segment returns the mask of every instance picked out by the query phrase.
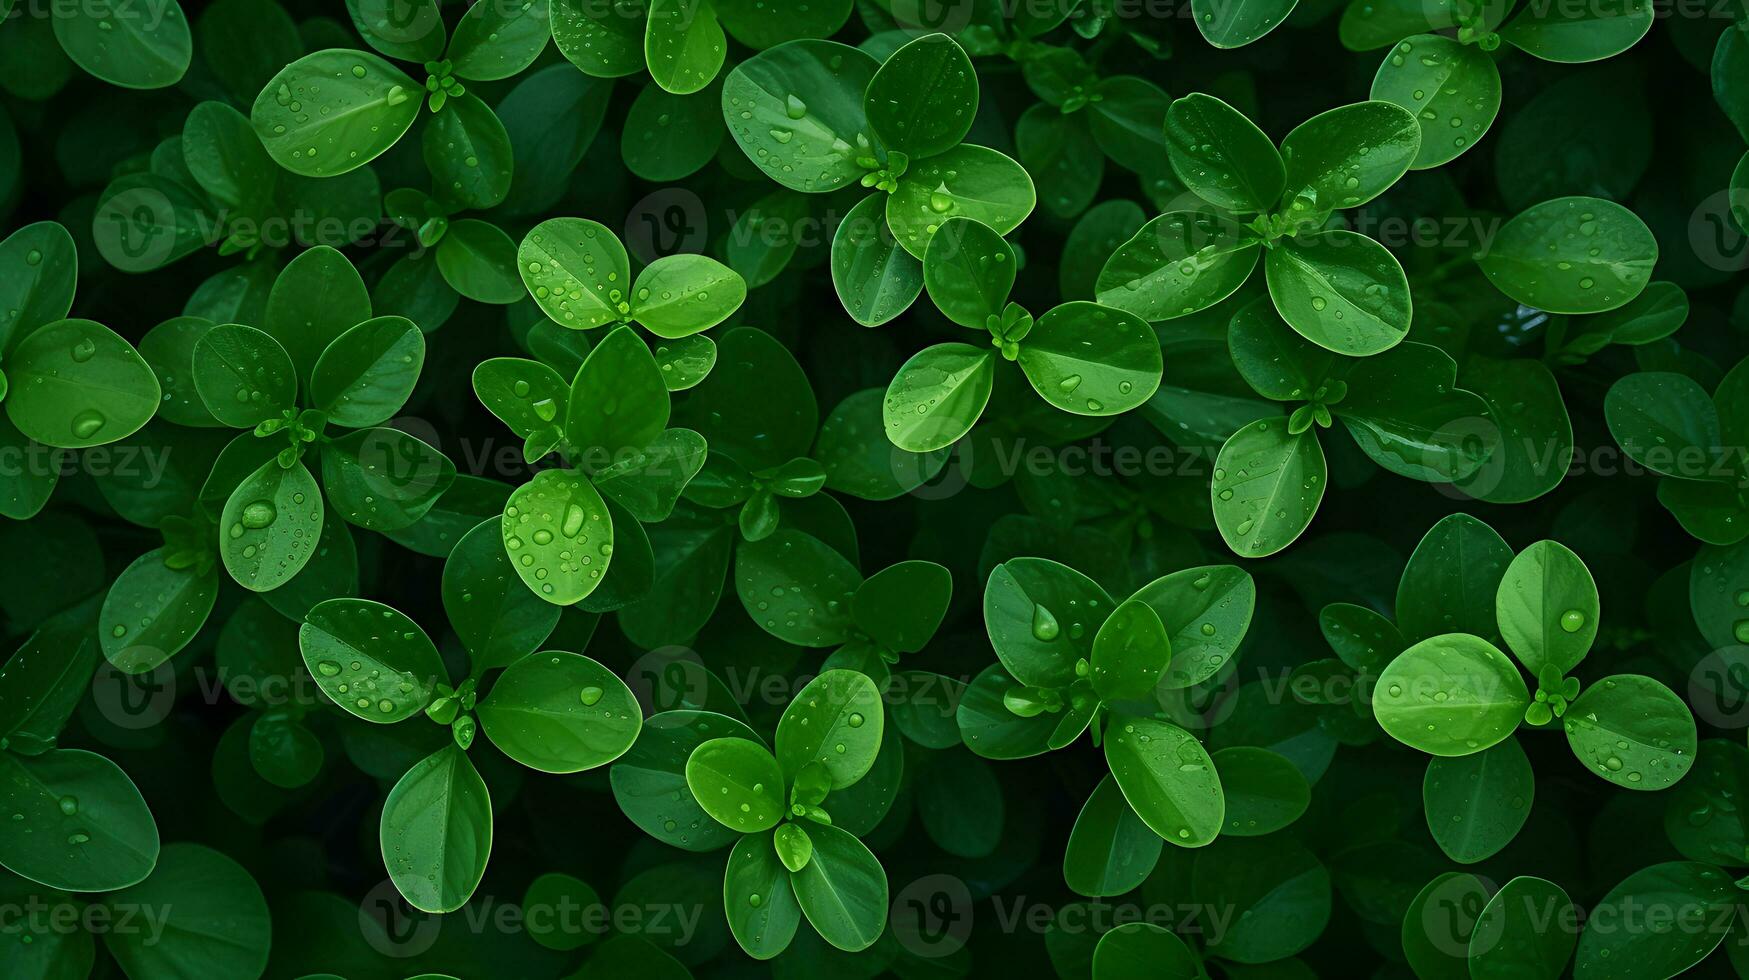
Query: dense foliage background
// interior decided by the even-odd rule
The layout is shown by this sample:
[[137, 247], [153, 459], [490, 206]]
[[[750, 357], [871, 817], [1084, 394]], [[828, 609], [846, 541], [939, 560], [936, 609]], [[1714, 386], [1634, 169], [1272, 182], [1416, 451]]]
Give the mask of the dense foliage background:
[[8, 978], [956, 976], [1586, 978], [1749, 974], [1749, 611], [1749, 236], [1749, 14], [1739, 0], [1244, 0], [350, 0], [346, 1], [0, 0], [0, 619], [11, 654], [0, 670], [0, 975]]

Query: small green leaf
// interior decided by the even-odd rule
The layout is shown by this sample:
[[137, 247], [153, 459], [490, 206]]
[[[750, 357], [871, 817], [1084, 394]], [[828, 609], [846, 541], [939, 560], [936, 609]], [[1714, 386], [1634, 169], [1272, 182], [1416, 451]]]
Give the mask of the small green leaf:
[[324, 601], [311, 609], [299, 631], [299, 644], [307, 669], [325, 695], [355, 716], [377, 724], [389, 724], [409, 718], [424, 708], [439, 684], [447, 680], [447, 673], [432, 641], [414, 621], [394, 608], [364, 599], [342, 598]]
[[574, 653], [550, 651], [531, 654], [506, 667], [478, 708], [481, 728], [494, 745], [515, 761], [545, 773], [573, 773], [609, 764], [627, 751], [637, 737], [642, 714], [630, 690], [618, 676], [590, 658]]
[[492, 845], [493, 817], [488, 789], [462, 749], [450, 743], [413, 766], [396, 783], [384, 803], [379, 834], [381, 852], [392, 882], [411, 905], [425, 912], [448, 912], [462, 907], [472, 895], [483, 876]]
[[1486, 640], [1469, 634], [1451, 633], [1420, 641], [1401, 653], [1382, 672], [1373, 691], [1373, 710], [1386, 733], [1411, 747], [1435, 756], [1458, 757], [1483, 751], [1512, 736], [1532, 699], [1515, 664]]
[[687, 784], [694, 798], [705, 812], [724, 826], [744, 834], [754, 834], [775, 827], [785, 815], [783, 775], [775, 758], [761, 745], [741, 738], [725, 737], [705, 742], [693, 750], [687, 760], [685, 769]]

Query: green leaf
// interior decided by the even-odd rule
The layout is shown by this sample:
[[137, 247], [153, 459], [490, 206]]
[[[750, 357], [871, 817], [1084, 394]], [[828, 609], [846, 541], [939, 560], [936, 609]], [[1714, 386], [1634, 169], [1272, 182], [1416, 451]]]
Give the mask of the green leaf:
[[269, 294], [262, 329], [280, 342], [296, 366], [300, 383], [307, 383], [320, 354], [343, 332], [372, 317], [370, 296], [357, 270], [343, 254], [328, 246], [317, 246], [297, 255], [279, 274]]
[[1540, 2], [1528, 4], [1500, 30], [1500, 37], [1517, 48], [1544, 60], [1562, 63], [1585, 63], [1609, 58], [1627, 51], [1649, 32], [1655, 19], [1655, 12], [1650, 4], [1634, 0], [1621, 3], [1571, 9], [1558, 3]]
[[1211, 499], [1216, 526], [1228, 547], [1241, 556], [1255, 558], [1273, 554], [1293, 543], [1311, 522], [1323, 498], [1327, 477], [1327, 462], [1314, 429], [1293, 435], [1284, 419], [1278, 416], [1250, 422], [1225, 441], [1216, 457]]
[[1749, 75], [1749, 42], [1740, 30], [1725, 30], [1719, 36], [1712, 57], [1710, 74], [1715, 101], [1741, 134], [1749, 134], [1749, 99], [1743, 95], [1742, 80]]
[[1440, 166], [1459, 156], [1483, 137], [1501, 109], [1501, 77], [1492, 57], [1480, 48], [1442, 35], [1420, 34], [1399, 42], [1385, 58], [1372, 82], [1371, 100], [1393, 103], [1416, 115], [1421, 134], [1420, 147], [1409, 169], [1422, 170]]
[[1075, 301], [1058, 305], [1043, 315], [1021, 344], [1018, 362], [1036, 392], [1047, 401], [1061, 410], [1079, 415], [1104, 416], [1122, 414], [1145, 403], [1159, 387], [1161, 363], [1160, 340], [1146, 322], [1134, 314], [1093, 303]]
[[1298, 0], [1254, 0], [1248, 3], [1229, 4], [1208, 0], [1193, 0], [1192, 11], [1196, 25], [1206, 40], [1216, 48], [1225, 49], [1237, 48], [1255, 42], [1285, 21], [1296, 6]]
[[286, 469], [271, 457], [243, 479], [226, 498], [219, 520], [221, 558], [232, 578], [247, 589], [257, 592], [272, 591], [292, 579], [312, 559], [324, 522], [324, 506], [320, 487], [301, 460]]
[[1265, 963], [1294, 955], [1312, 944], [1323, 931], [1330, 918], [1331, 894], [1330, 873], [1314, 854], [1291, 838], [1279, 841], [1252, 838], [1230, 838], [1197, 855], [1192, 879], [1194, 894], [1215, 907], [1234, 911], [1233, 925], [1210, 943], [1211, 954], [1239, 963]]
[[724, 907], [729, 926], [737, 942], [748, 955], [758, 960], [769, 960], [789, 947], [801, 920], [801, 910], [794, 892], [790, 886], [787, 869], [779, 862], [770, 834], [748, 834], [737, 840], [730, 854], [724, 878]]
[[604, 501], [588, 480], [572, 472], [546, 469], [536, 474], [532, 481], [512, 492], [501, 522], [501, 534], [519, 576], [528, 587], [547, 602], [557, 605], [572, 605], [589, 595], [600, 583], [611, 562], [614, 530]]
[[274, 711], [256, 714], [248, 735], [248, 753], [253, 769], [267, 782], [284, 789], [296, 789], [312, 782], [319, 773], [325, 760], [325, 752], [319, 739], [305, 726], [282, 712]]
[[621, 156], [628, 171], [646, 180], [665, 183], [684, 179], [709, 165], [716, 156], [723, 133], [719, 94], [708, 89], [691, 95], [675, 95], [654, 84], [648, 84], [640, 91], [630, 106], [621, 135]]
[[669, 419], [670, 399], [659, 368], [647, 347], [630, 327], [614, 328], [591, 352], [571, 385], [565, 427], [568, 442], [590, 469], [602, 469], [649, 445], [663, 432]]
[[[1712, 865], [1689, 862], [1667, 862], [1640, 869], [1621, 881], [1592, 908], [1578, 942], [1572, 973], [1576, 980], [1601, 980], [1622, 975], [1675, 977], [1704, 960], [1726, 936], [1722, 925], [1730, 916], [1737, 894], [1728, 875]], [[1692, 923], [1689, 928], [1654, 929], [1604, 928], [1600, 922], [1622, 920], [1627, 908], [1658, 908], [1674, 922]], [[1548, 937], [1536, 944], [1539, 951], [1546, 950]]]
[[[1694, 770], [1670, 791], [1664, 813], [1664, 832], [1684, 858], [1732, 866], [1740, 862], [1749, 844], [1749, 831], [1741, 812], [1715, 807], [1715, 800], [1736, 798], [1744, 789], [1749, 770], [1749, 752], [1741, 744], [1721, 739], [1709, 739], [1699, 743]], [[1742, 661], [1740, 656], [1715, 658], [1713, 662], [1740, 676]], [[1710, 689], [1701, 696], [1724, 694], [1722, 680], [1730, 683], [1728, 675], [1704, 681]]]
[[700, 384], [714, 368], [718, 354], [717, 344], [710, 337], [694, 335], [667, 343], [658, 343], [653, 350], [667, 387], [671, 392], [691, 389]]
[[[502, 123], [487, 105], [471, 92], [458, 97], [450, 96], [443, 110], [434, 114], [422, 136], [422, 155], [432, 179], [433, 190], [441, 198], [463, 208], [482, 209], [493, 207], [503, 201], [510, 188], [512, 175], [512, 150], [509, 137]], [[499, 6], [494, 4], [476, 4], [475, 10]]]
[[952, 575], [946, 567], [930, 561], [911, 560], [891, 565], [862, 582], [852, 594], [851, 613], [856, 626], [878, 643], [897, 653], [915, 653], [923, 649], [935, 633], [947, 612], [952, 592]]
[[1248, 279], [1262, 249], [1256, 237], [1233, 219], [1207, 212], [1175, 211], [1153, 218], [1109, 257], [1098, 276], [1095, 288], [1098, 304], [1121, 310], [1151, 321], [1169, 320], [1203, 310], [1230, 296]]
[[862, 583], [860, 573], [850, 561], [822, 541], [799, 530], [782, 529], [760, 540], [744, 542], [736, 554], [735, 585], [749, 616], [767, 632], [788, 643], [810, 647], [833, 646], [845, 642], [852, 626], [852, 597]]
[[551, 33], [548, 0], [526, 0], [520, 3], [489, 3], [475, 1], [457, 23], [446, 54], [457, 77], [473, 81], [491, 81], [514, 77], [532, 64], [544, 50]]
[[1162, 620], [1170, 637], [1172, 660], [1160, 684], [1167, 689], [1182, 689], [1204, 682], [1235, 657], [1253, 617], [1256, 589], [1250, 574], [1232, 565], [1220, 565], [1185, 568], [1154, 580], [1137, 591], [1132, 598], [1149, 604]]
[[1380, 101], [1366, 101], [1328, 110], [1299, 125], [1282, 140], [1281, 149], [1286, 165], [1285, 201], [1293, 205], [1292, 211], [1308, 223], [1335, 210], [1357, 207], [1382, 194], [1400, 179], [1420, 154], [1421, 129], [1414, 115], [1402, 106]]
[[872, 149], [849, 153], [869, 127], [862, 99], [880, 63], [861, 50], [828, 40], [797, 40], [762, 52], [737, 65], [726, 77], [722, 94], [724, 119], [732, 136], [752, 163], [784, 187], [808, 193], [828, 193], [860, 180], [867, 171], [855, 162], [858, 155], [872, 155]]
[[169, 549], [160, 548], [142, 555], [121, 572], [107, 592], [99, 619], [99, 639], [107, 659], [125, 673], [141, 673], [153, 670], [188, 644], [205, 624], [216, 600], [219, 582], [210, 564], [172, 567], [167, 562]]
[[379, 837], [382, 856], [393, 884], [412, 906], [426, 912], [451, 912], [466, 903], [482, 879], [492, 844], [493, 818], [488, 789], [462, 749], [452, 744], [435, 751], [406, 772], [389, 792], [382, 811]]
[[1004, 562], [993, 570], [985, 586], [983, 601], [984, 619], [990, 641], [1003, 665], [1022, 683], [1032, 687], [1065, 688], [1079, 676], [1076, 665], [1080, 659], [1092, 659], [1097, 634], [1116, 605], [1098, 584], [1070, 567], [1044, 559], [1024, 557]]
[[478, 709], [481, 728], [494, 745], [515, 761], [545, 773], [571, 773], [606, 765], [623, 755], [635, 741], [642, 721], [640, 709], [629, 688], [611, 671], [582, 654], [552, 651], [528, 655], [505, 668]]
[[701, 90], [715, 78], [723, 63], [726, 50], [726, 38], [712, 6], [705, 0], [646, 0], [648, 11], [644, 43], [645, 58], [654, 81], [666, 90], [678, 94], [689, 94]]
[[659, 258], [640, 272], [634, 284], [632, 315], [656, 336], [668, 339], [680, 339], [703, 331], [724, 321], [738, 309], [746, 298], [747, 285], [738, 273], [707, 256], [692, 254], [678, 254]]
[[953, 444], [971, 430], [983, 413], [993, 388], [994, 352], [964, 344], [951, 343], [932, 346], [909, 358], [890, 382], [883, 400], [883, 422], [889, 439], [896, 447], [911, 452], [932, 452]]
[[1644, 223], [1631, 211], [1613, 202], [1591, 197], [1563, 197], [1538, 203], [1509, 220], [1480, 254], [1476, 262], [1495, 287], [1515, 301], [1547, 312], [1578, 314], [1605, 312], [1629, 303], [1646, 287], [1659, 254], [1658, 243]]
[[370, 162], [393, 146], [412, 125], [423, 102], [423, 87], [389, 62], [367, 52], [331, 48], [309, 54], [289, 64], [269, 81], [254, 101], [250, 114], [253, 127], [273, 161], [293, 173], [311, 177], [334, 177]]
[[1193, 93], [1174, 101], [1167, 113], [1165, 128], [1172, 170], [1190, 191], [1217, 207], [1236, 212], [1265, 212], [1279, 199], [1285, 180], [1284, 164], [1272, 141], [1249, 119], [1222, 100], [1206, 94]]
[[955, 710], [955, 722], [966, 746], [981, 757], [993, 759], [1019, 759], [1039, 755], [1051, 749], [1050, 742], [1060, 720], [1047, 713], [1026, 717], [1014, 714], [1006, 703], [1007, 696], [1027, 686], [1007, 675], [1002, 664], [994, 664], [985, 668], [964, 691]]
[[815, 453], [827, 473], [827, 488], [861, 499], [879, 501], [895, 499], [924, 485], [943, 470], [951, 450], [945, 449], [919, 454], [897, 448], [885, 434], [882, 413], [885, 392], [878, 388], [866, 388], [847, 397], [823, 420]]
[[1719, 412], [1705, 390], [1689, 376], [1672, 372], [1642, 372], [1625, 376], [1612, 385], [1604, 400], [1604, 416], [1611, 434], [1631, 458], [1653, 472], [1684, 479], [1704, 479], [1712, 474], [1711, 462], [1723, 443]]
[[588, 329], [619, 321], [631, 313], [627, 292], [631, 278], [628, 258], [623, 245], [611, 230], [597, 222], [580, 218], [555, 218], [539, 223], [524, 237], [518, 249], [517, 263], [524, 283], [545, 314], [560, 325], [577, 329]]
[[791, 874], [790, 883], [802, 912], [820, 936], [837, 949], [853, 952], [865, 949], [879, 939], [886, 926], [889, 896], [886, 874], [877, 858], [856, 837], [832, 825], [811, 824], [807, 831], [814, 844], [812, 858], [802, 870]]
[[852, 11], [852, 0], [833, 0], [794, 7], [778, 7], [755, 0], [717, 0], [718, 15], [729, 34], [743, 44], [756, 49], [768, 48], [794, 39], [827, 37], [837, 32], [847, 21]]
[[[1551, 978], [1561, 975], [1578, 939], [1570, 930], [1554, 925], [1576, 917], [1577, 911], [1562, 888], [1540, 877], [1520, 876], [1507, 881], [1488, 901], [1476, 920], [1467, 947], [1469, 975], [1477, 980], [1493, 980]], [[1543, 910], [1550, 916], [1543, 919]]]
[[711, 819], [689, 792], [684, 771], [689, 756], [696, 747], [718, 737], [736, 737], [762, 746], [754, 732], [739, 720], [710, 712], [685, 709], [660, 712], [647, 719], [631, 748], [614, 763], [609, 774], [614, 797], [621, 811], [637, 826], [657, 840], [678, 848], [699, 852], [715, 850], [727, 845], [740, 835]]
[[1460, 864], [1473, 864], [1493, 856], [1512, 842], [1529, 818], [1534, 798], [1535, 778], [1528, 758], [1516, 739], [1508, 739], [1482, 752], [1456, 758], [1432, 757], [1427, 768], [1422, 791], [1427, 827], [1444, 854]]
[[73, 238], [60, 223], [45, 221], [24, 226], [0, 241], [0, 265], [7, 273], [0, 277], [0, 308], [6, 312], [0, 319], [0, 353], [9, 356], [13, 345], [39, 327], [65, 318], [70, 311], [74, 299], [78, 264]]
[[346, 6], [354, 27], [367, 44], [388, 57], [419, 63], [440, 58], [446, 48], [446, 32], [437, 0], [347, 0]]
[[516, 580], [495, 519], [487, 519], [462, 536], [447, 556], [443, 569], [441, 597], [451, 624], [469, 652], [477, 670], [509, 666], [536, 650], [549, 636], [560, 620], [561, 608], [543, 601]]
[[959, 145], [971, 127], [979, 102], [979, 79], [965, 51], [949, 35], [937, 33], [916, 38], [890, 54], [870, 81], [864, 95], [864, 110], [874, 135], [889, 149], [900, 151], [916, 160], [944, 153]]
[[1228, 837], [1256, 837], [1271, 834], [1292, 824], [1305, 812], [1311, 801], [1311, 788], [1302, 772], [1286, 757], [1266, 749], [1252, 746], [1232, 746], [1216, 751], [1211, 757], [1220, 779], [1225, 805], [1225, 824], [1221, 832]]
[[1036, 199], [1031, 178], [1020, 164], [994, 149], [963, 143], [946, 152], [921, 160], [913, 160], [886, 201], [886, 218], [896, 239], [909, 254], [923, 259], [929, 241], [944, 221], [956, 216], [970, 217], [1003, 236], [1017, 228], [1033, 209]]
[[312, 369], [310, 399], [314, 407], [326, 413], [331, 423], [351, 427], [377, 426], [396, 416], [411, 395], [424, 363], [426, 347], [424, 336], [413, 322], [400, 316], [383, 316], [367, 320], [347, 330], [328, 345]]
[[881, 744], [884, 721], [880, 694], [873, 681], [860, 672], [840, 669], [825, 670], [798, 691], [778, 722], [775, 741], [776, 755], [786, 781], [793, 782], [804, 766], [817, 761], [827, 769], [833, 789], [842, 789], [859, 781], [873, 766]]
[[1398, 655], [1382, 672], [1373, 691], [1373, 711], [1386, 733], [1411, 747], [1435, 756], [1456, 757], [1481, 752], [1512, 736], [1532, 699], [1515, 664], [1489, 642], [1471, 634], [1451, 633], [1423, 639]]
[[675, 422], [700, 433], [708, 440], [712, 456], [727, 456], [750, 471], [773, 469], [807, 453], [818, 428], [818, 409], [809, 379], [785, 345], [766, 331], [748, 327], [739, 327], [719, 335], [718, 367], [679, 405]]
[[1141, 885], [1155, 867], [1163, 846], [1163, 840], [1135, 814], [1109, 773], [1098, 784], [1082, 808], [1069, 835], [1063, 861], [1064, 879], [1072, 891], [1091, 897], [1110, 897], [1124, 894]]
[[1440, 520], [1423, 536], [1404, 570], [1395, 595], [1397, 623], [1407, 641], [1418, 641], [1450, 631], [1467, 632], [1491, 641], [1499, 637], [1495, 608], [1498, 590], [1514, 552], [1492, 528], [1474, 517], [1459, 513]]
[[685, 765], [686, 780], [693, 797], [704, 811], [721, 824], [743, 834], [755, 834], [775, 827], [785, 815], [783, 775], [775, 758], [761, 745], [741, 738], [723, 737], [703, 743], [693, 750]]
[[609, 0], [605, 3], [589, 3], [582, 0], [553, 0], [550, 13], [553, 41], [560, 52], [584, 74], [599, 78], [613, 78], [641, 72], [645, 67], [643, 44], [646, 27], [646, 0]]
[[0, 864], [11, 872], [53, 888], [79, 892], [111, 891], [144, 881], [159, 858], [159, 834], [151, 811], [130, 778], [108, 758], [84, 750], [54, 749], [33, 757], [0, 752], [0, 801], [8, 814], [19, 814], [10, 821], [13, 831], [0, 839]]
[[190, 112], [182, 134], [182, 152], [191, 175], [214, 203], [240, 211], [243, 217], [259, 219], [266, 216], [273, 203], [273, 193], [279, 172], [265, 151], [246, 117], [223, 102], [201, 102]]
[[1159, 161], [1168, 150], [1163, 128], [1171, 100], [1166, 92], [1146, 79], [1130, 75], [1106, 77], [1098, 83], [1097, 99], [1088, 107], [1092, 110], [1088, 123], [1091, 134], [1099, 149], [1115, 163], [1139, 174], [1149, 174], [1157, 171]]
[[706, 461], [707, 449], [703, 436], [686, 429], [668, 429], [641, 451], [596, 473], [592, 482], [604, 497], [622, 506], [639, 521], [653, 523], [665, 520], [673, 510], [681, 494]]
[[1565, 676], [1586, 656], [1597, 633], [1599, 614], [1598, 590], [1584, 562], [1569, 549], [1553, 540], [1537, 542], [1515, 556], [1502, 578], [1496, 598], [1496, 619], [1507, 645], [1531, 673], [1538, 674], [1550, 666]]
[[1091, 679], [1095, 691], [1106, 701], [1145, 699], [1152, 695], [1172, 655], [1170, 640], [1160, 616], [1148, 603], [1137, 598], [1131, 598], [1118, 605], [1097, 631], [1092, 647]]
[[193, 42], [188, 23], [180, 5], [172, 0], [148, 11], [117, 0], [96, 0], [51, 15], [55, 36], [66, 55], [88, 73], [104, 81], [129, 89], [156, 89], [171, 86], [183, 78], [192, 60]]
[[1074, 217], [1086, 209], [1097, 195], [1104, 172], [1105, 158], [1089, 135], [1087, 114], [1066, 115], [1043, 103], [1028, 108], [1016, 124], [1016, 154], [1023, 167], [1034, 177], [1037, 194], [1048, 212], [1061, 217]]
[[256, 328], [235, 324], [219, 324], [202, 333], [193, 348], [193, 382], [203, 404], [216, 421], [234, 428], [249, 428], [296, 407], [297, 373], [287, 352], [272, 336]]
[[1462, 480], [1477, 471], [1500, 445], [1501, 439], [1485, 401], [1456, 385], [1456, 364], [1439, 348], [1407, 341], [1382, 354], [1362, 359], [1347, 372], [1348, 395], [1331, 409], [1368, 457], [1392, 473], [1429, 482], [1444, 483]]
[[1477, 917], [1488, 898], [1488, 888], [1480, 878], [1464, 872], [1447, 871], [1437, 875], [1419, 889], [1405, 911], [1400, 930], [1400, 940], [1404, 956], [1415, 976], [1429, 978], [1448, 977], [1461, 980], [1468, 977], [1467, 960], [1468, 945]]
[[1112, 774], [1126, 799], [1145, 824], [1166, 841], [1182, 847], [1200, 847], [1213, 841], [1223, 827], [1224, 803], [1220, 779], [1206, 750], [1193, 735], [1176, 725], [1146, 717], [1114, 716], [1104, 738], [1104, 753]]
[[1408, 333], [1412, 305], [1407, 279], [1396, 257], [1372, 239], [1350, 231], [1333, 230], [1293, 237], [1267, 253], [1265, 268], [1270, 294], [1276, 308], [1285, 321], [1308, 340], [1337, 353], [1359, 357], [1380, 353], [1400, 343]]
[[105, 946], [129, 976], [258, 976], [267, 968], [273, 928], [268, 903], [256, 881], [244, 867], [218, 851], [192, 843], [176, 843], [164, 847], [150, 876], [140, 883], [102, 897], [102, 905], [117, 922], [147, 908], [162, 910], [155, 930], [114, 928], [101, 933]]
[[455, 480], [455, 464], [431, 446], [397, 429], [381, 427], [357, 430], [331, 441], [321, 455], [323, 480], [333, 512], [349, 522], [371, 531], [404, 530], [422, 518]]
[[1571, 749], [1584, 765], [1599, 776], [1626, 789], [1657, 791], [1673, 785], [1685, 775], [1694, 762], [1697, 737], [1695, 723], [1689, 709], [1678, 696], [1656, 680], [1637, 674], [1616, 674], [1593, 682], [1568, 708], [1562, 720]]
[[877, 192], [864, 198], [848, 212], [834, 233], [831, 251], [831, 269], [834, 288], [846, 312], [862, 326], [878, 326], [891, 320], [910, 306], [926, 286], [920, 261], [899, 246], [885, 218], [885, 195]]
[[108, 444], [132, 435], [152, 418], [162, 395], [156, 376], [132, 345], [108, 328], [91, 320], [63, 319], [42, 326], [18, 341], [4, 363], [10, 385], [4, 403], [7, 415], [20, 432], [38, 442], [59, 448], [76, 449]]
[[1118, 925], [1098, 938], [1091, 957], [1091, 968], [1097, 980], [1196, 980], [1204, 974], [1198, 958], [1185, 941], [1166, 928], [1147, 922], [1126, 922]]
[[516, 244], [494, 224], [474, 219], [453, 221], [437, 248], [436, 263], [445, 282], [462, 296], [484, 303], [504, 305], [520, 301], [525, 294], [514, 270], [517, 259]]
[[325, 695], [355, 716], [377, 724], [390, 724], [409, 718], [424, 708], [438, 685], [446, 681], [448, 674], [431, 640], [413, 620], [394, 608], [369, 600], [337, 597], [320, 603], [310, 610], [299, 630], [299, 646], [307, 669]]
[[1500, 428], [1499, 443], [1473, 473], [1456, 481], [1461, 491], [1491, 503], [1519, 503], [1538, 498], [1558, 486], [1567, 473], [1574, 457], [1574, 439], [1570, 417], [1554, 374], [1542, 362], [1526, 358], [1499, 360], [1473, 355], [1465, 362], [1463, 384], [1486, 403], [1488, 419]]
[[569, 385], [558, 372], [536, 360], [501, 357], [484, 360], [475, 366], [472, 377], [473, 388], [481, 403], [517, 435], [526, 438], [542, 432], [545, 440], [555, 445], [564, 436], [559, 427], [568, 409]]
[[932, 302], [949, 320], [975, 330], [987, 330], [992, 318], [1000, 318], [1014, 284], [1017, 271], [1014, 251], [1004, 239], [987, 226], [971, 218], [955, 216], [942, 223], [936, 235], [932, 237], [924, 255], [923, 280]]

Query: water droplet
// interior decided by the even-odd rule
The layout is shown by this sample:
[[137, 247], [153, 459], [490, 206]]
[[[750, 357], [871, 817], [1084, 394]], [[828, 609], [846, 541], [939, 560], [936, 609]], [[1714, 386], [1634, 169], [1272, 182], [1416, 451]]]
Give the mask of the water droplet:
[[1042, 605], [1035, 605], [1033, 610], [1032, 633], [1037, 640], [1048, 642], [1053, 640], [1060, 634], [1060, 625], [1051, 611]]

